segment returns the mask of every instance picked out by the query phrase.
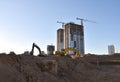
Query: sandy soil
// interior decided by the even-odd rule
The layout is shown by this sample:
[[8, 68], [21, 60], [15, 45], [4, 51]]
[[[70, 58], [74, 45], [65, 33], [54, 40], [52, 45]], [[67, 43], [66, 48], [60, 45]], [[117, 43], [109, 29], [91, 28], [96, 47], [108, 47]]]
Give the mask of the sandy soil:
[[115, 56], [97, 56], [91, 55], [93, 56], [88, 56], [80, 58], [73, 59], [68, 56], [61, 56], [63, 57], [57, 56], [45, 56], [47, 57], [32, 56], [23, 54], [19, 55], [11, 54], [0, 54], [0, 82], [120, 82], [120, 62], [119, 64], [120, 57], [119, 55]]

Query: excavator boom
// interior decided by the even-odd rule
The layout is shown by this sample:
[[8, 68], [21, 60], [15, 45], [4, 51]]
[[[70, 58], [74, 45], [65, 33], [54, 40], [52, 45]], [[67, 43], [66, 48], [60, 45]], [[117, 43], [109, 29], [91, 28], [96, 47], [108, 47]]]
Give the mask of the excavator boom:
[[38, 47], [40, 46], [38, 46], [34, 43], [33, 43], [31, 52], [30, 53], [32, 56], [34, 53], [34, 47], [36, 47], [38, 49], [39, 53], [40, 56], [41, 54], [41, 49]]

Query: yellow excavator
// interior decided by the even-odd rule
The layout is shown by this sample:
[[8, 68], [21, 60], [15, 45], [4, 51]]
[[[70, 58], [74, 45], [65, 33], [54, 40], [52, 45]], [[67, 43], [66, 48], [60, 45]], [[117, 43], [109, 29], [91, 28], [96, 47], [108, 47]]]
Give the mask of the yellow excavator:
[[60, 56], [65, 56], [66, 55], [68, 51], [72, 51], [75, 52], [75, 56], [78, 57], [80, 56], [80, 51], [76, 49], [72, 48], [67, 48], [62, 51], [57, 51], [56, 50], [55, 55]]

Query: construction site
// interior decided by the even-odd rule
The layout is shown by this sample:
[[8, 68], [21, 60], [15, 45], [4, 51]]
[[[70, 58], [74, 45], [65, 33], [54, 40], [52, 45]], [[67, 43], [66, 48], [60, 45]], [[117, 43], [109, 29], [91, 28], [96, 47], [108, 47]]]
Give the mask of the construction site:
[[45, 56], [37, 56], [31, 55], [27, 53], [21, 54], [16, 54], [12, 52], [9, 54], [1, 53], [0, 56], [0, 82], [119, 82], [120, 80], [119, 75], [120, 77], [120, 54], [112, 55], [97, 55], [87, 54], [86, 56], [82, 57], [72, 58], [72, 57], [68, 55], [64, 56], [57, 56], [53, 55]]
[[[114, 53], [110, 55], [102, 55], [90, 54], [85, 54], [84, 39], [84, 29], [83, 22], [86, 21], [95, 23], [93, 21], [77, 18], [77, 20], [80, 20], [81, 24], [76, 24], [72, 22], [66, 23], [58, 21], [56, 22], [62, 24], [62, 28], [58, 29], [57, 32], [57, 50], [55, 50], [55, 46], [53, 45], [48, 45], [47, 48], [47, 54], [46, 54], [42, 52], [40, 46], [35, 43], [32, 44], [32, 49], [29, 51], [25, 51], [25, 52], [21, 54], [17, 54], [13, 52], [8, 53], [10, 54], [2, 53], [0, 55], [0, 82], [120, 82], [120, 77], [119, 79], [120, 73], [120, 54], [116, 53]], [[36, 56], [34, 55], [35, 53], [35, 47], [39, 52], [40, 53]]]

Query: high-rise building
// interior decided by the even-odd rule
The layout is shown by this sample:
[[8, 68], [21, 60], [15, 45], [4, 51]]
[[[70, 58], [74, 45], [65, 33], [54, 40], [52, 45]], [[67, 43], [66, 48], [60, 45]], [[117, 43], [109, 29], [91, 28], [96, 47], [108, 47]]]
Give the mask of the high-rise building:
[[[67, 23], [66, 25], [65, 23], [64, 36], [64, 48], [73, 48], [79, 50], [80, 50], [80, 54], [84, 54], [85, 53], [84, 50], [84, 30], [82, 25], [80, 25], [72, 23]], [[71, 52], [68, 54], [73, 54]]]
[[108, 54], [110, 54], [110, 55], [115, 53], [115, 49], [114, 45], [108, 45]]
[[64, 29], [60, 28], [62, 29], [58, 29], [57, 32], [57, 51], [62, 51], [60, 50], [64, 49]]

